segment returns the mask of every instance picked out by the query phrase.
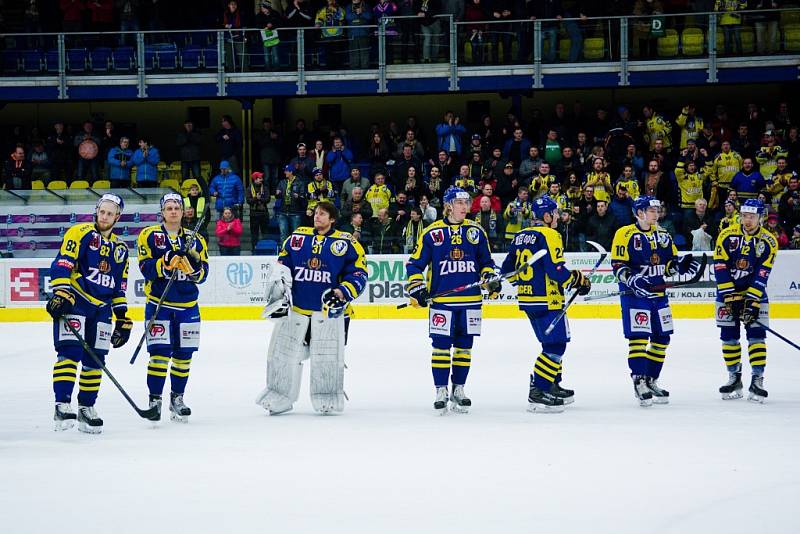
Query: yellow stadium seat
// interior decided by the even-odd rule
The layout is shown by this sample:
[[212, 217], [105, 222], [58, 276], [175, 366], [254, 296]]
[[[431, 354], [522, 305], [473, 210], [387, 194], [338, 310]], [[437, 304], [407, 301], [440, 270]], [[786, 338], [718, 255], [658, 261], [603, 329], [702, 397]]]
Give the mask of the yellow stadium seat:
[[162, 180], [159, 186], [163, 188], [171, 188], [178, 192], [182, 191], [179, 182], [176, 180], [168, 179], [164, 179], [166, 180]]
[[168, 164], [164, 161], [160, 161], [157, 165], [157, 181], [159, 184], [164, 180], [169, 178], [168, 174]]
[[43, 190], [45, 189], [45, 185], [43, 181], [41, 180], [34, 180], [31, 182], [31, 186], [32, 190]]
[[657, 38], [657, 53], [658, 57], [677, 57], [679, 41], [677, 31], [668, 28], [664, 37]]
[[682, 52], [684, 56], [701, 56], [704, 52], [704, 35], [703, 31], [697, 28], [687, 28], [682, 32], [681, 43]]
[[75, 180], [69, 185], [69, 189], [88, 189], [90, 185], [88, 181], [84, 180]]
[[784, 28], [784, 50], [788, 52], [789, 51], [796, 52], [800, 51], [800, 25], [791, 25]]
[[794, 26], [800, 24], [800, 10], [793, 10], [789, 11], [785, 11], [781, 12], [780, 17], [780, 26], [784, 28], [788, 26]]
[[755, 42], [754, 31], [752, 27], [743, 26], [741, 29], [742, 53], [745, 54], [753, 54], [755, 51]]
[[110, 189], [111, 187], [111, 182], [108, 180], [96, 180], [92, 185], [93, 190], [94, 189]]
[[169, 165], [168, 170], [168, 178], [180, 181], [182, 178], [181, 165], [181, 161], [174, 161]]
[[588, 60], [594, 60], [603, 59], [605, 56], [605, 42], [603, 37], [593, 37], [584, 39], [584, 58]]
[[49, 190], [63, 190], [67, 189], [67, 184], [65, 181], [61, 180], [55, 180], [46, 185]]
[[131, 179], [131, 183], [133, 187], [136, 187], [137, 183], [136, 179], [137, 173], [137, 167], [133, 167], [132, 166], [130, 175]]
[[181, 187], [181, 193], [184, 197], [188, 195], [189, 190], [192, 185], [196, 185], [202, 192], [202, 187], [196, 179], [190, 178], [182, 182]]
[[566, 62], [569, 60], [569, 54], [571, 46], [571, 39], [560, 39], [558, 43], [559, 49], [558, 56], [561, 61]]
[[202, 161], [201, 164], [201, 174], [206, 177], [210, 177], [212, 174], [212, 167], [210, 162], [208, 161]]

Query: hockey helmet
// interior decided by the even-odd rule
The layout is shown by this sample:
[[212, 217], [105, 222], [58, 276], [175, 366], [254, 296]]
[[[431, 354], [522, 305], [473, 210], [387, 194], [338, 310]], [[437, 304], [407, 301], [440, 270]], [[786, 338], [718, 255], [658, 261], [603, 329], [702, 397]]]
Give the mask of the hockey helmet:
[[464, 189], [454, 186], [450, 186], [445, 192], [443, 198], [443, 204], [451, 204], [455, 201], [461, 199], [468, 201], [472, 200], [470, 196]]
[[111, 193], [107, 193], [102, 195], [100, 199], [98, 199], [96, 206], [98, 209], [103, 202], [110, 202], [117, 205], [121, 214], [124, 209], [124, 203], [123, 199], [119, 196]]
[[635, 216], [640, 210], [645, 211], [649, 208], [653, 207], [657, 208], [661, 208], [661, 201], [655, 197], [646, 195], [643, 195], [634, 200], [632, 204], [632, 211]]
[[163, 211], [167, 202], [176, 202], [183, 209], [183, 199], [180, 194], [172, 192], [164, 194], [160, 200], [160, 207], [161, 211]]
[[761, 200], [755, 199], [747, 199], [740, 208], [740, 213], [754, 213], [760, 216], [764, 215], [766, 210], [764, 204]]

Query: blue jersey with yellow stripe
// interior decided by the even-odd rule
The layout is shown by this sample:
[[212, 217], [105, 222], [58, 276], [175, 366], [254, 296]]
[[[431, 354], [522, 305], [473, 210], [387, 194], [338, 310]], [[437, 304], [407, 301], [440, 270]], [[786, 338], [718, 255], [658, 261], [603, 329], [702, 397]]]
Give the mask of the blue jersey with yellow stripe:
[[721, 232], [717, 239], [714, 255], [714, 269], [719, 301], [727, 294], [742, 293], [745, 297], [760, 301], [767, 301], [766, 288], [778, 248], [778, 244], [774, 236], [761, 226], [753, 235], [748, 235], [741, 224], [733, 224]]
[[[619, 228], [615, 234], [612, 246], [612, 268], [619, 281], [624, 270], [628, 270], [629, 274], [640, 274], [648, 276], [653, 286], [663, 286], [667, 263], [677, 258], [677, 250], [669, 233], [656, 225], [647, 230], [643, 230], [635, 223]], [[620, 281], [618, 288], [622, 291], [629, 290], [628, 286]], [[662, 291], [655, 294], [662, 296], [666, 294]]]
[[565, 265], [563, 241], [560, 234], [554, 229], [544, 226], [532, 226], [517, 232], [509, 244], [508, 253], [501, 267], [502, 273], [511, 272], [526, 264], [537, 251], [545, 249], [548, 253], [536, 262], [535, 266], [530, 266], [509, 280], [517, 286], [519, 309], [524, 310], [560, 310], [564, 303], [564, 292], [563, 285], [570, 277], [571, 272]]
[[[187, 239], [191, 236], [191, 231], [181, 227], [176, 235], [171, 235], [163, 225], [153, 225], [142, 230], [138, 236], [137, 243], [139, 267], [145, 279], [145, 293], [148, 302], [159, 303], [173, 271], [165, 269], [163, 257], [169, 250], [183, 250]], [[187, 256], [194, 267], [199, 265], [200, 275], [196, 281], [189, 279], [186, 274], [177, 269], [174, 281], [164, 299], [163, 306], [168, 308], [183, 309], [191, 308], [196, 304], [199, 293], [198, 285], [207, 279], [209, 267], [207, 246], [204, 238], [199, 234], [195, 236], [192, 248]]]
[[128, 249], [124, 242], [112, 233], [109, 238], [104, 238], [93, 223], [84, 223], [73, 226], [65, 234], [59, 252], [51, 265], [51, 285], [53, 289], [68, 287], [91, 304], [97, 307], [112, 305], [115, 315], [119, 317], [126, 315], [127, 303], [125, 292], [127, 288], [128, 264]]
[[[423, 280], [426, 269], [428, 286], [431, 295], [479, 281], [483, 273], [494, 273], [495, 265], [491, 255], [487, 235], [481, 226], [473, 221], [465, 219], [461, 224], [450, 223], [446, 218], [433, 223], [426, 228], [420, 237], [406, 265], [408, 281]], [[434, 305], [438, 307], [463, 309], [480, 307], [482, 300], [481, 287], [475, 287], [453, 295], [432, 298]]]
[[346, 301], [350, 302], [359, 296], [366, 286], [368, 275], [363, 247], [348, 233], [333, 229], [324, 234], [319, 234], [313, 227], [299, 227], [283, 242], [278, 261], [291, 269], [293, 281], [292, 286], [293, 311], [309, 316], [314, 311], [322, 311], [321, 297], [325, 291], [332, 288], [341, 290]]

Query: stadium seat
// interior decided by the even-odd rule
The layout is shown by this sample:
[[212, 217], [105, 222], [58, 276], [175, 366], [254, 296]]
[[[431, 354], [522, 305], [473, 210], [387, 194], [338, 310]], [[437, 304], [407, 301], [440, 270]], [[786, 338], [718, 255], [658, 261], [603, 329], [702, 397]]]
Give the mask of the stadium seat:
[[85, 180], [75, 180], [69, 185], [69, 189], [88, 189], [90, 186], [89, 182]]
[[159, 183], [169, 178], [168, 169], [168, 164], [164, 161], [160, 161], [157, 165], [157, 180]]
[[[795, 26], [800, 25], [800, 10], [793, 10], [789, 11], [782, 11], [780, 14], [780, 26], [785, 29], [788, 26]], [[789, 7], [788, 5], [783, 7]]]
[[560, 61], [566, 62], [569, 60], [569, 56], [571, 45], [571, 39], [560, 39], [558, 42], [559, 51], [558, 49], [558, 57]]
[[685, 56], [701, 56], [704, 52], [704, 34], [702, 30], [698, 28], [687, 28], [682, 32], [681, 43], [682, 54]]
[[158, 68], [161, 70], [176, 70], [178, 67], [178, 56], [177, 47], [172, 43], [168, 44], [163, 44], [155, 45], [154, 44], [158, 60]]
[[203, 49], [203, 62], [206, 69], [217, 69], [219, 60], [218, 56], [218, 52], [216, 47], [210, 48], [208, 47]]
[[144, 52], [144, 67], [146, 71], [152, 71], [156, 70], [157, 66], [157, 52], [155, 48], [151, 45], [146, 45]]
[[588, 60], [599, 60], [605, 58], [605, 40], [601, 37], [592, 37], [584, 39], [584, 58]]
[[70, 72], [85, 72], [87, 69], [89, 56], [88, 51], [84, 48], [75, 48], [66, 50], [67, 66], [67, 70]]
[[43, 181], [41, 180], [33, 180], [31, 183], [31, 189], [34, 190], [43, 190], [45, 189], [45, 185]]
[[91, 51], [90, 56], [91, 66], [91, 70], [95, 72], [108, 72], [111, 68], [112, 49], [107, 47], [100, 47]]
[[108, 180], [97, 180], [91, 185], [92, 189], [110, 189], [111, 187], [111, 182]]
[[675, 30], [667, 29], [664, 37], [657, 38], [657, 57], [677, 57], [679, 41], [677, 32]]
[[170, 188], [178, 192], [182, 191], [180, 185], [177, 180], [170, 179], [166, 179], [161, 181], [162, 182], [158, 185], [162, 188]]
[[137, 184], [136, 178], [137, 172], [137, 167], [133, 167], [132, 166], [130, 175], [131, 179], [132, 186], [135, 187]]
[[742, 51], [743, 54], [753, 54], [755, 51], [755, 40], [754, 31], [752, 27], [744, 26], [741, 29]]
[[181, 185], [181, 194], [184, 196], [188, 196], [189, 189], [192, 185], [196, 185], [202, 192], [202, 188], [197, 180], [193, 178], [188, 179], [183, 181]]
[[182, 69], [187, 70], [198, 70], [202, 64], [202, 49], [199, 45], [193, 44], [189, 44], [181, 52], [180, 60]]
[[114, 50], [112, 56], [114, 70], [120, 72], [128, 72], [134, 70], [136, 64], [134, 50], [132, 47], [119, 47]]
[[167, 169], [167, 178], [180, 181], [182, 178], [181, 165], [181, 161], [174, 161], [170, 163]]
[[59, 71], [59, 53], [57, 49], [50, 49], [45, 52], [44, 57], [44, 68], [47, 73], [57, 74]]
[[258, 241], [254, 250], [254, 255], [278, 255], [278, 241], [271, 239], [263, 239]]
[[65, 181], [61, 180], [55, 180], [47, 184], [47, 189], [52, 190], [63, 190], [67, 189], [67, 184]]
[[22, 66], [22, 71], [26, 73], [38, 73], [42, 71], [43, 62], [42, 53], [37, 50], [27, 50], [22, 52], [21, 58]]
[[15, 50], [3, 50], [1, 55], [2, 61], [2, 72], [6, 74], [16, 74], [20, 69], [20, 60], [19, 51]]
[[800, 25], [790, 25], [785, 27], [784, 28], [784, 50], [788, 52], [796, 52], [800, 51]]
[[208, 161], [201, 161], [201, 174], [206, 177], [211, 177], [212, 175], [212, 166], [210, 162]]

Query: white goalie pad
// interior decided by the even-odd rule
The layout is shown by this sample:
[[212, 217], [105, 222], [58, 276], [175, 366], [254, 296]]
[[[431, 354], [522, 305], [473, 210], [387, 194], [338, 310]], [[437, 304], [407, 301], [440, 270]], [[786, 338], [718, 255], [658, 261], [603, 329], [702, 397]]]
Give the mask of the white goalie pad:
[[292, 281], [292, 274], [290, 269], [281, 263], [276, 262], [268, 264], [266, 275], [265, 290], [266, 304], [262, 312], [262, 318], [268, 319], [275, 313], [283, 314], [291, 309], [292, 303], [291, 293]]
[[301, 381], [303, 360], [308, 359], [308, 347], [305, 343], [305, 339], [308, 328], [310, 318], [301, 314], [290, 312], [288, 316], [275, 320], [275, 325], [269, 345], [267, 359], [267, 387], [257, 396], [256, 403], [272, 414], [278, 414], [291, 410], [298, 397]]
[[311, 341], [309, 350], [310, 358], [310, 390], [313, 409], [321, 413], [342, 412], [344, 408], [344, 392], [343, 385], [345, 364], [344, 359], [345, 334], [344, 317], [328, 318], [322, 312], [313, 312], [311, 319]]

